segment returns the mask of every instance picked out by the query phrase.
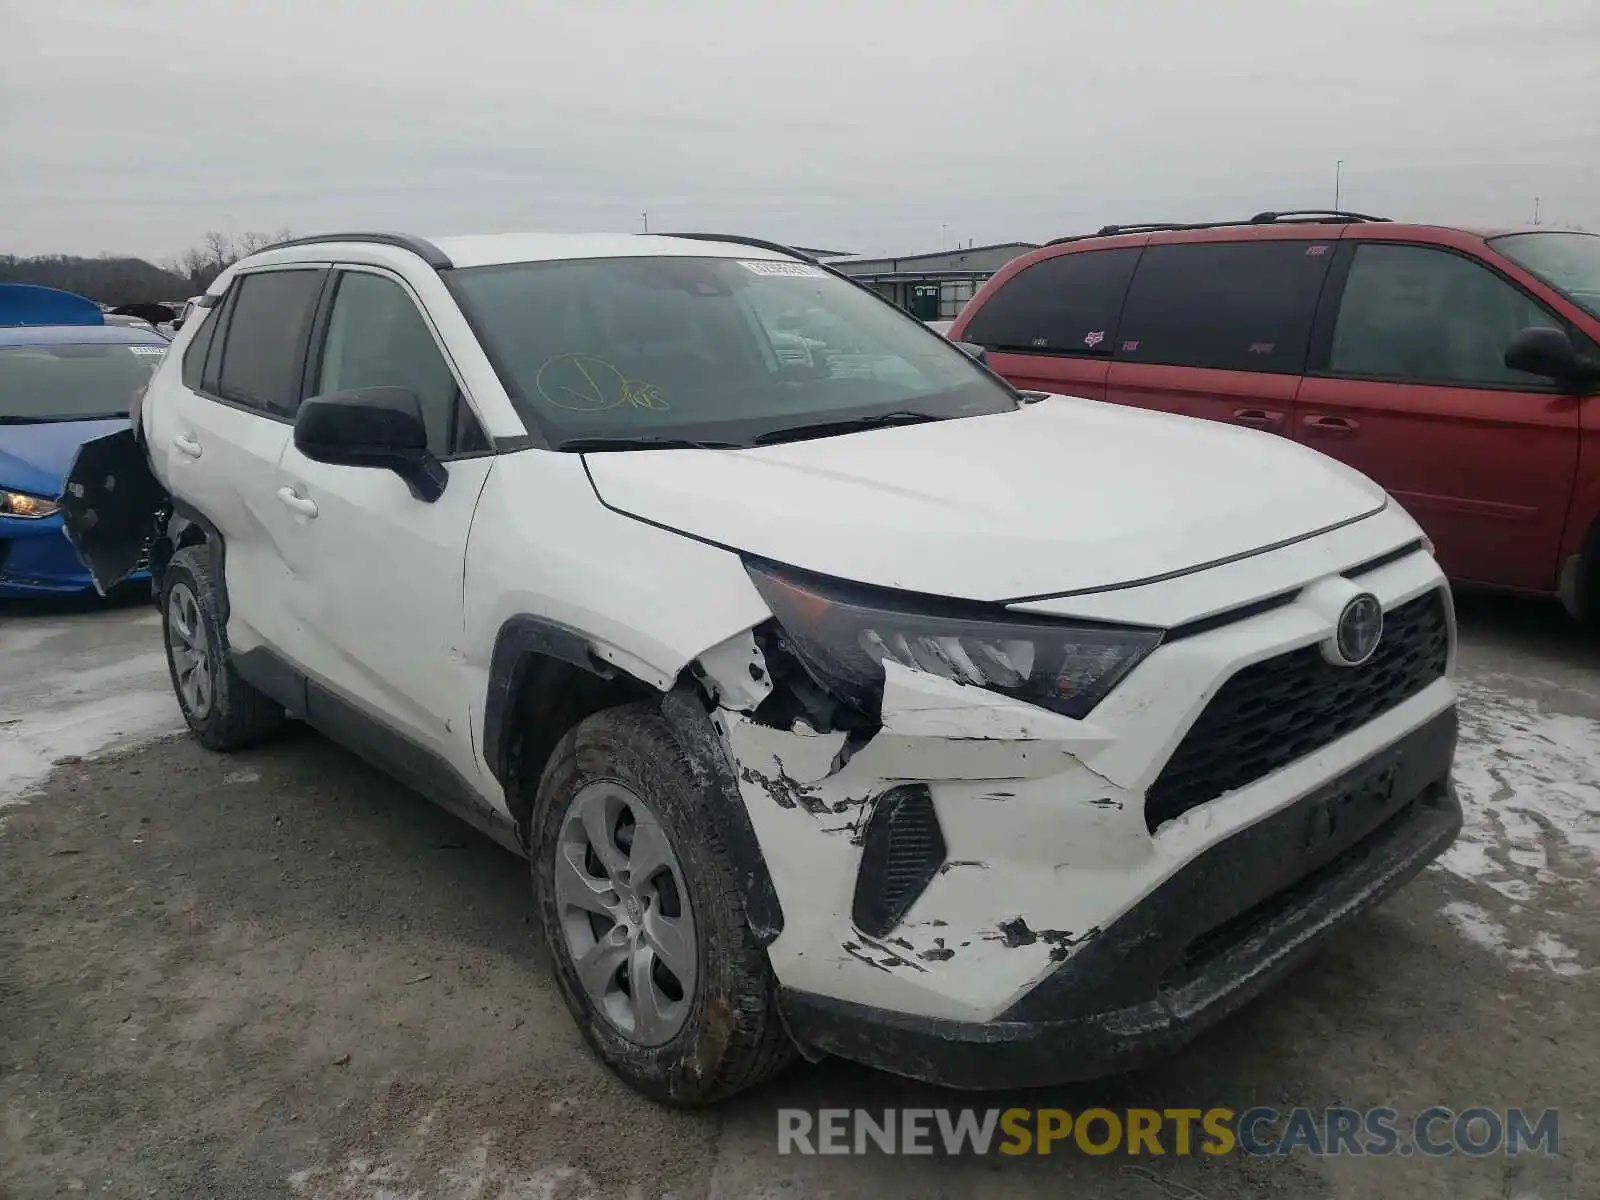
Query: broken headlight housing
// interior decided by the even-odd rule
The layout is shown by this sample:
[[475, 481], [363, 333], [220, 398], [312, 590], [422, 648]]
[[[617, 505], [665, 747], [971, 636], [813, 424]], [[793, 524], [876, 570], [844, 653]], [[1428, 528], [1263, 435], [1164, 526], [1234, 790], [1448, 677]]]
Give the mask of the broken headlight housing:
[[59, 510], [55, 500], [19, 492], [0, 489], [0, 515], [28, 519], [38, 519], [50, 516]]
[[1161, 629], [1074, 622], [1011, 613], [994, 606], [871, 589], [768, 564], [746, 562], [747, 572], [780, 625], [790, 649], [819, 683], [839, 699], [867, 713], [877, 714], [884, 681], [883, 662], [890, 661], [964, 684], [975, 685], [1076, 718], [1084, 717], [1161, 641]]

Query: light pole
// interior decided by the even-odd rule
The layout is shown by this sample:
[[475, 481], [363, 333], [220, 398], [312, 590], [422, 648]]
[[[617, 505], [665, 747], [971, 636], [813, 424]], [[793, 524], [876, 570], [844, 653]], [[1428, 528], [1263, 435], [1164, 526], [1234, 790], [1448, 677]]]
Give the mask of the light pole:
[[1336, 161], [1335, 191], [1333, 209], [1335, 212], [1339, 212], [1340, 196], [1340, 188], [1343, 160], [1340, 159]]
[[948, 224], [941, 224], [940, 245], [941, 252], [947, 249], [947, 236]]
[[648, 212], [646, 211], [641, 214], [643, 223], [643, 232], [647, 234], [648, 232]]

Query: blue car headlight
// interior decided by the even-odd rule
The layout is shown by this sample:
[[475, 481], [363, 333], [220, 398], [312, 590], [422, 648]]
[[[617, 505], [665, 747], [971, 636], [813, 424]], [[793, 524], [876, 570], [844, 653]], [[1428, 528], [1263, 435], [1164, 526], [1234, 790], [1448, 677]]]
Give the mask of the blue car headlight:
[[59, 506], [56, 500], [37, 496], [26, 493], [0, 489], [0, 515], [28, 519], [41, 519], [55, 514], [58, 510]]
[[960, 683], [983, 687], [1078, 719], [1086, 715], [1161, 642], [1161, 629], [1076, 622], [1012, 614], [996, 607], [862, 587], [768, 564], [746, 562], [747, 571], [783, 631], [790, 648], [817, 681], [839, 699], [869, 714], [878, 712], [886, 660]]

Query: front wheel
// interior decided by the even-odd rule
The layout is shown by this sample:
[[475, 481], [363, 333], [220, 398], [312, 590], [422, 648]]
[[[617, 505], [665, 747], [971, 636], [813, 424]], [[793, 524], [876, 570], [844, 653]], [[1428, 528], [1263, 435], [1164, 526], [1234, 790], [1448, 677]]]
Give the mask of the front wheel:
[[239, 677], [229, 660], [226, 630], [220, 615], [218, 584], [213, 576], [210, 549], [205, 546], [191, 546], [176, 552], [163, 573], [160, 604], [170, 677], [184, 719], [198, 740], [209, 749], [224, 751], [248, 746], [276, 732], [284, 720], [283, 708]]
[[775, 986], [765, 954], [748, 927], [730, 862], [671, 730], [652, 704], [633, 704], [597, 714], [575, 725], [558, 746], [542, 779], [533, 818], [532, 864], [536, 902], [561, 991], [589, 1044], [612, 1070], [638, 1090], [659, 1100], [685, 1105], [709, 1104], [767, 1079], [789, 1062], [794, 1052], [778, 1011]]

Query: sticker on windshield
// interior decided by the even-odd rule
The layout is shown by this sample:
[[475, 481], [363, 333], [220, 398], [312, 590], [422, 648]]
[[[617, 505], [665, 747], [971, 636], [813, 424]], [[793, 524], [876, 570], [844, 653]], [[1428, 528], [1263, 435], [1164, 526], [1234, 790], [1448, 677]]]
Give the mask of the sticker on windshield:
[[129, 347], [132, 353], [139, 355], [146, 355], [163, 356], [168, 352], [166, 347], [143, 345], [134, 345]]
[[824, 277], [827, 273], [821, 268], [811, 264], [780, 260], [739, 260], [742, 266], [756, 274], [768, 276], [811, 277]]

